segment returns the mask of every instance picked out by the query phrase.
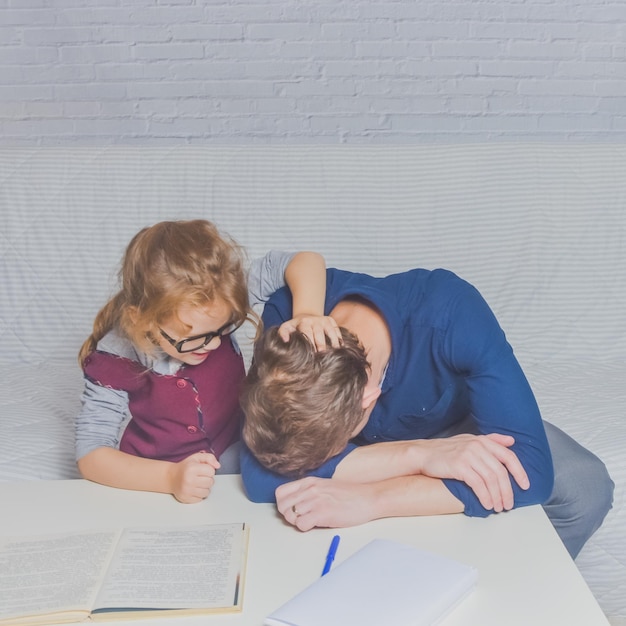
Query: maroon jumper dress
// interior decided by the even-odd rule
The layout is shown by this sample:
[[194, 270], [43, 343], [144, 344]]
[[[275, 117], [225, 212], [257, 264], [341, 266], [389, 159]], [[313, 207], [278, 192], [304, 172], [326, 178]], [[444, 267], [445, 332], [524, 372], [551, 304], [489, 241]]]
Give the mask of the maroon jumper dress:
[[131, 359], [96, 350], [86, 358], [83, 368], [86, 377], [97, 385], [127, 392], [131, 418], [121, 439], [120, 450], [140, 457], [177, 462], [199, 451], [212, 452], [217, 458], [239, 438], [241, 415], [238, 399], [240, 385], [245, 375], [243, 359], [236, 351], [229, 337], [224, 337], [220, 346], [211, 352], [205, 361], [195, 366], [183, 365], [174, 376], [159, 374]]

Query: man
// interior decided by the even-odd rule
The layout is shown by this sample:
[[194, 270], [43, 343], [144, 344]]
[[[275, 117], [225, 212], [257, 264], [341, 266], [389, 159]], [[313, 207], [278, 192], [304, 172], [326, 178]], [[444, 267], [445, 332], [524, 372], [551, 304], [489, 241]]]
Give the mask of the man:
[[[542, 503], [573, 558], [610, 510], [613, 485], [602, 462], [552, 425], [543, 422], [532, 391], [492, 311], [476, 289], [449, 271], [417, 269], [381, 278], [335, 270], [328, 270], [326, 311], [344, 331], [344, 347], [318, 352], [297, 334], [286, 342], [272, 329], [259, 341], [242, 400], [245, 419], [242, 476], [248, 496], [254, 501], [275, 501], [285, 520], [301, 529], [350, 526], [381, 517], [463, 512], [473, 516], [483, 516], [520, 506]], [[288, 319], [292, 311], [288, 293], [281, 289], [266, 304], [263, 319], [268, 329]]]

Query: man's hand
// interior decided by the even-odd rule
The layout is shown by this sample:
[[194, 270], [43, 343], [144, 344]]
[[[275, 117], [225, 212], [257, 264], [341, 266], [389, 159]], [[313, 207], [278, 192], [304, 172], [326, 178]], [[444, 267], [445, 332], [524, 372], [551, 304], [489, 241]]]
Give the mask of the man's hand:
[[213, 454], [205, 452], [198, 452], [177, 463], [172, 464], [170, 474], [171, 494], [182, 503], [195, 503], [207, 498], [214, 483], [215, 471], [221, 466]]
[[342, 459], [336, 468], [333, 478], [352, 483], [372, 483], [398, 477], [419, 476], [437, 479], [456, 479], [468, 484], [486, 509], [498, 512], [514, 507], [514, 496], [511, 484], [513, 478], [522, 489], [529, 489], [528, 477], [516, 454], [510, 448], [514, 443], [514, 437], [495, 433], [487, 435], [463, 434], [447, 438], [409, 440], [377, 443], [358, 447]]
[[277, 508], [287, 522], [303, 531], [307, 531], [315, 527], [328, 527], [337, 528], [358, 525], [374, 519], [376, 515], [371, 505], [370, 491], [372, 486], [365, 484], [359, 484], [314, 477], [308, 477], [303, 479], [283, 484], [276, 489]]
[[524, 490], [528, 489], [530, 484], [527, 474], [517, 456], [510, 448], [514, 443], [514, 437], [494, 433], [487, 435], [477, 435], [463, 434], [447, 438], [420, 440], [420, 473], [431, 477], [457, 479], [467, 484], [474, 492], [484, 508], [498, 512], [512, 509], [514, 505], [514, 497], [510, 476]]
[[326, 349], [327, 345], [327, 336], [333, 347], [340, 347], [342, 340], [341, 333], [334, 319], [330, 316], [312, 315], [302, 314], [304, 315], [298, 315], [282, 324], [279, 328], [279, 335], [285, 342], [289, 340], [290, 335], [296, 330], [303, 333], [315, 347], [317, 351], [322, 351]]
[[398, 516], [433, 515], [463, 512], [463, 504], [450, 493], [441, 480], [421, 475], [403, 476], [367, 483], [309, 477], [279, 486], [275, 492], [278, 509], [288, 523], [303, 531], [316, 527], [330, 527], [337, 528], [358, 525], [375, 519]]
[[494, 433], [487, 435], [463, 434], [447, 438], [384, 443], [357, 448], [340, 463], [332, 479], [309, 477], [284, 484], [275, 489], [277, 508], [287, 522], [304, 531], [317, 527], [343, 527], [361, 524], [380, 517], [461, 513], [464, 505], [452, 495], [441, 480], [446, 478], [460, 480], [471, 488], [485, 508], [497, 512], [514, 508], [514, 498], [511, 476], [523, 490], [529, 487], [528, 477], [516, 454], [510, 448], [514, 443], [514, 437]]

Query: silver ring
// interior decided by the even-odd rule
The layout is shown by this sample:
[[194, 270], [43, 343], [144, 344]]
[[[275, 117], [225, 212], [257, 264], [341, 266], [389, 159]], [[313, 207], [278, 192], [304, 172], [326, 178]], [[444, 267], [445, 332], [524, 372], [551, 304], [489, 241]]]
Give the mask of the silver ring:
[[297, 518], [300, 515], [295, 505], [292, 505], [292, 511], [296, 516]]

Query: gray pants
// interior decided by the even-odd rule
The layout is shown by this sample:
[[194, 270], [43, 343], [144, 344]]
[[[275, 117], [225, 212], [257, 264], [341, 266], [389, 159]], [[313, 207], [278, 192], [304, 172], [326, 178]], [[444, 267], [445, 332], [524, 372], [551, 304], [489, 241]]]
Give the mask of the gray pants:
[[543, 506], [544, 509], [572, 558], [576, 557], [585, 543], [600, 526], [612, 506], [614, 485], [603, 462], [554, 425], [544, 421], [545, 428], [552, 454], [555, 474], [555, 480], [552, 493]]

